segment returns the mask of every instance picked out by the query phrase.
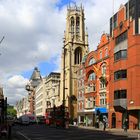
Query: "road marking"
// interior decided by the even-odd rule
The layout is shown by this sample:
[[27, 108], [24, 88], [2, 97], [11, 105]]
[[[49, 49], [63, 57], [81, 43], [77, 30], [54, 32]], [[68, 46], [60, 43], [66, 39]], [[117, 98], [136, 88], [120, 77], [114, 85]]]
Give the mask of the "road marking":
[[25, 139], [30, 140], [32, 140], [26, 136], [22, 133], [18, 131], [17, 133], [25, 138]]

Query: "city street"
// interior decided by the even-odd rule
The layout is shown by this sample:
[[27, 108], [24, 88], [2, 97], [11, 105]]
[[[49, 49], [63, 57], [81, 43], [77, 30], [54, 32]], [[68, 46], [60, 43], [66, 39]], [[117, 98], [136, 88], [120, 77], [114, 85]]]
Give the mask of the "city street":
[[75, 127], [71, 126], [69, 129], [65, 129], [59, 128], [49, 127], [45, 125], [31, 125], [27, 126], [15, 126], [13, 127], [13, 131], [11, 140], [104, 140], [123, 140], [127, 139], [131, 140], [135, 140], [137, 139], [137, 135], [132, 134], [131, 132], [125, 133], [122, 131], [108, 131], [110, 130], [105, 131], [92, 129], [80, 128]]

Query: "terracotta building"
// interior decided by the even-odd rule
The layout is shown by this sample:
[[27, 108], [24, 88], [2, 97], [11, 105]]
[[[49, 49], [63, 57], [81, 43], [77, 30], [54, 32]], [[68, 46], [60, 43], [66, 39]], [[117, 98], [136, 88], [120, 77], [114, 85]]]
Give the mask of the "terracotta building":
[[88, 55], [84, 56], [82, 62], [81, 66], [80, 66], [77, 75], [78, 73], [78, 97], [77, 95], [78, 101], [77, 107], [78, 111], [78, 123], [82, 124], [82, 123], [86, 124], [84, 125], [95, 126], [98, 121], [99, 123], [99, 119], [101, 120], [99, 116], [103, 116], [107, 121], [108, 115], [108, 107], [109, 83], [109, 48], [109, 37], [107, 34], [103, 34], [100, 41], [99, 45], [97, 46], [97, 50], [93, 51], [91, 51]]
[[123, 6], [124, 5], [122, 5], [117, 13], [111, 17], [110, 22], [110, 37], [111, 35], [110, 44], [111, 49], [110, 52], [110, 68], [109, 95], [109, 123], [111, 128], [122, 128], [125, 120], [128, 119], [130, 129], [140, 129], [140, 91], [139, 93], [140, 85], [140, 31], [140, 0], [130, 0], [130, 1]]

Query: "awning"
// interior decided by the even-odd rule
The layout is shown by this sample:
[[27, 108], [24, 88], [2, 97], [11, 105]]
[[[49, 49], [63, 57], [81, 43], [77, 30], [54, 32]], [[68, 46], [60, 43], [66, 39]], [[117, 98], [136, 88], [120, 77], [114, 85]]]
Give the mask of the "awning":
[[99, 113], [108, 113], [108, 112], [106, 107], [99, 107], [95, 108], [95, 113], [97, 113], [97, 110], [101, 112]]

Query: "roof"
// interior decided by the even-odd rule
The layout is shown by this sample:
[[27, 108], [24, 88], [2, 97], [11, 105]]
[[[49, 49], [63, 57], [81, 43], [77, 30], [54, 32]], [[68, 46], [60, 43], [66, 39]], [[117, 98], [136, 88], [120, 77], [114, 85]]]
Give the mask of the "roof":
[[31, 77], [30, 80], [37, 80], [42, 79], [42, 78], [40, 74], [40, 72], [37, 67], [35, 67]]

